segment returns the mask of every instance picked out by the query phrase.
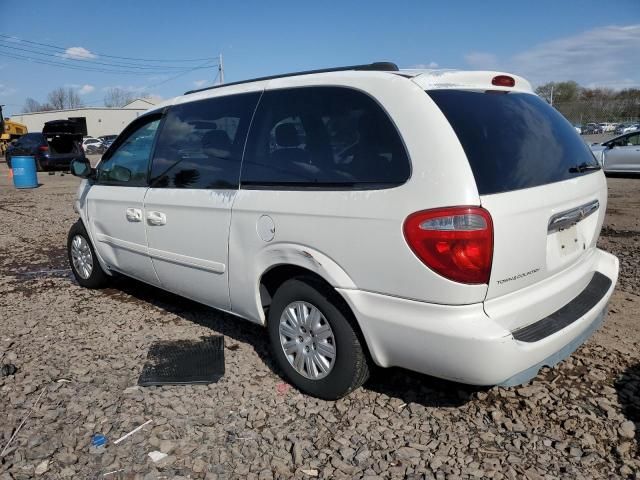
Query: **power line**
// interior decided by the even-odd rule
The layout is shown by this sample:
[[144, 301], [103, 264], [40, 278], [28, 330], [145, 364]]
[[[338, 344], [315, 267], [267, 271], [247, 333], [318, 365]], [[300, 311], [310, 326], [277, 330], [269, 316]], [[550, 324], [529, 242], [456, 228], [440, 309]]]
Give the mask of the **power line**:
[[21, 48], [11, 44], [5, 40], [0, 39], [0, 48], [4, 48], [13, 51], [15, 50], [42, 56], [51, 59], [55, 59], [60, 58], [74, 62], [81, 62], [87, 64], [101, 65], [115, 67], [121, 67], [133, 69], [149, 70], [151, 71], [161, 69], [164, 71], [179, 70], [183, 70], [189, 67], [184, 65], [180, 66], [166, 65], [139, 65], [127, 63], [107, 62], [103, 62], [89, 58], [84, 58], [62, 57], [59, 53], [53, 54], [49, 52], [44, 52], [26, 48]]
[[176, 75], [158, 83], [148, 86], [147, 85], [147, 89], [154, 88], [158, 86], [187, 74], [193, 71], [200, 69], [211, 68], [209, 67], [213, 65], [208, 65], [204, 66], [198, 66]]
[[[87, 66], [73, 65], [46, 59], [33, 58], [20, 54], [0, 51], [0, 56], [18, 60], [70, 69], [81, 71], [90, 72], [108, 73], [124, 75], [136, 75], [147, 76], [151, 74], [157, 75], [160, 74], [170, 74], [175, 73], [175, 71], [167, 72], [163, 72], [155, 70], [146, 71], [134, 70], [118, 70]], [[215, 65], [202, 65], [184, 70], [181, 74], [200, 69], [210, 68], [210, 67]]]
[[[212, 60], [217, 60], [211, 57], [190, 59], [146, 59], [142, 58], [118, 56], [95, 52], [90, 52], [99, 56], [118, 59], [139, 61], [148, 62], [165, 62], [169, 63], [184, 62], [196, 62]], [[35, 45], [43, 46], [62, 51], [66, 51], [67, 48], [55, 45], [44, 43], [36, 42], [19, 38], [14, 36], [4, 34], [0, 34], [0, 36], [5, 38]]]

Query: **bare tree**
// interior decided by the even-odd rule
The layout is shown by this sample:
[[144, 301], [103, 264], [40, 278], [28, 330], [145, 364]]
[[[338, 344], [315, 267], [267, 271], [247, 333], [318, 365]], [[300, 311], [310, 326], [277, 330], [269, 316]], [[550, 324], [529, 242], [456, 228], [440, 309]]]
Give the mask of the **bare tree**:
[[67, 88], [59, 87], [48, 93], [48, 102], [54, 110], [58, 110], [83, 107], [83, 104], [78, 93], [73, 88], [69, 87]]
[[42, 106], [39, 102], [34, 99], [30, 97], [25, 98], [25, 103], [23, 107], [23, 113], [28, 113], [42, 111]]
[[136, 99], [134, 93], [117, 87], [115, 87], [107, 90], [104, 97], [104, 103], [105, 107], [114, 108], [118, 108], [122, 107]]
[[49, 93], [47, 97], [50, 104], [54, 109], [59, 110], [64, 109], [66, 104], [66, 91], [63, 87], [59, 87]]
[[76, 90], [72, 88], [67, 88], [67, 108], [77, 108], [84, 107], [84, 104], [81, 99], [80, 96]]

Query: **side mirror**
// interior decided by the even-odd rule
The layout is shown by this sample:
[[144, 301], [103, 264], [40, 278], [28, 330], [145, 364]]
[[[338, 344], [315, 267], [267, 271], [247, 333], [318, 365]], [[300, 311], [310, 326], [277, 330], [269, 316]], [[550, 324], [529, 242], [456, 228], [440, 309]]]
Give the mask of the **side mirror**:
[[85, 158], [72, 160], [70, 167], [70, 170], [73, 175], [82, 178], [90, 178], [94, 172], [89, 161]]

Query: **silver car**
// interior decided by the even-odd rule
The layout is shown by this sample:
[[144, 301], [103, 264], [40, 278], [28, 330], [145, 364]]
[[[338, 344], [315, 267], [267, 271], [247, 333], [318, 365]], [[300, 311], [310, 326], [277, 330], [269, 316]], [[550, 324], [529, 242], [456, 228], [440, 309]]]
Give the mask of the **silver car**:
[[594, 144], [590, 146], [593, 153], [603, 168], [605, 172], [636, 173], [640, 173], [640, 131], [635, 131], [614, 138], [600, 144]]

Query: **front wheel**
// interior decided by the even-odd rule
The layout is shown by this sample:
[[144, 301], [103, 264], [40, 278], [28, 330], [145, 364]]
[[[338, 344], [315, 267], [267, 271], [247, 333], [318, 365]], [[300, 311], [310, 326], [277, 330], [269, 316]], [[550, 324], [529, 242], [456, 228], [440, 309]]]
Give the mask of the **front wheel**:
[[369, 375], [368, 359], [354, 319], [343, 300], [335, 290], [312, 277], [297, 277], [283, 283], [276, 292], [269, 310], [268, 321], [268, 329], [273, 353], [278, 364], [292, 384], [302, 391], [313, 396], [329, 400], [341, 398], [364, 383]]
[[95, 289], [105, 287], [108, 283], [109, 277], [102, 269], [96, 257], [95, 251], [84, 226], [80, 219], [70, 228], [67, 245], [69, 262], [73, 273], [79, 285], [86, 288]]

